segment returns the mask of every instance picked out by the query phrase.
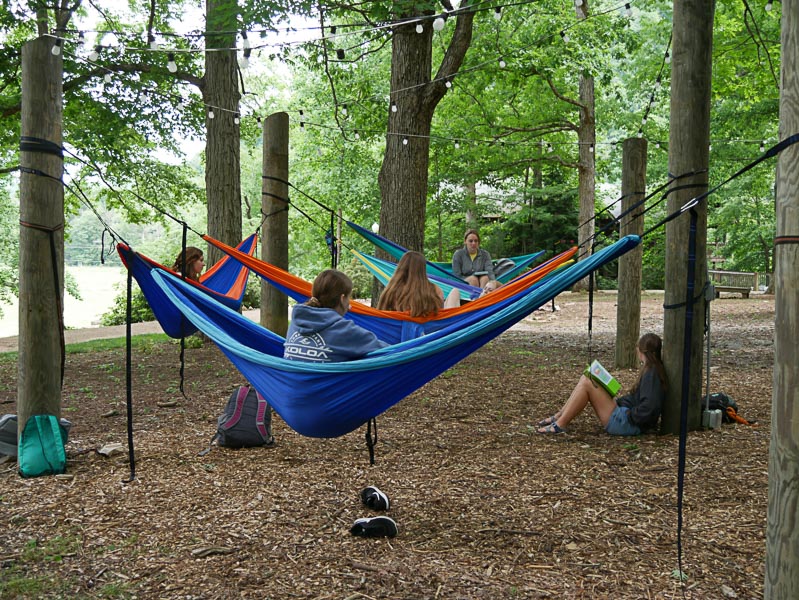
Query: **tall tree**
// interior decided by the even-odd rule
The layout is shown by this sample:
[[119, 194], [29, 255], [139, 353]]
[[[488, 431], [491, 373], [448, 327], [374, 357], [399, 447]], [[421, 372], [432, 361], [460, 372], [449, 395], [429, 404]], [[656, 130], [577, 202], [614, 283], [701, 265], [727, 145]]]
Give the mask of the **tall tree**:
[[[420, 251], [424, 248], [425, 211], [427, 198], [431, 123], [436, 107], [447, 92], [446, 82], [457, 73], [471, 42], [474, 13], [470, 1], [464, 1], [457, 14], [454, 30], [436, 74], [431, 79], [433, 29], [428, 18], [421, 33], [417, 32], [415, 18], [431, 14], [429, 10], [420, 10], [415, 2], [399, 2], [400, 12], [395, 16], [405, 22], [396, 24], [393, 29], [390, 89], [390, 98], [397, 111], [389, 111], [385, 153], [378, 179], [382, 197], [380, 216], [381, 234], [408, 248]], [[449, 1], [445, 0], [440, 4], [448, 11], [454, 10]]]
[[[796, 543], [795, 525], [799, 514], [799, 435], [796, 416], [799, 411], [799, 355], [796, 342], [799, 331], [799, 178], [796, 167], [799, 156], [799, 145], [793, 145], [782, 152], [778, 159], [775, 285], [775, 356], [769, 461], [768, 515], [766, 537], [766, 565], [764, 595], [766, 600], [786, 600], [799, 597], [799, 548]], [[780, 105], [780, 137], [784, 139], [799, 132], [799, 0], [785, 0], [782, 4], [782, 61]]]
[[[703, 291], [706, 267], [707, 204], [702, 202], [666, 225], [666, 273], [664, 335], [664, 363], [670, 384], [663, 412], [662, 429], [669, 433], [679, 433], [681, 400], [689, 403], [688, 426], [695, 429], [700, 423], [700, 409], [703, 337], [705, 324], [705, 297]], [[675, 212], [706, 190], [708, 180], [713, 21], [714, 3], [703, 0], [675, 0], [673, 19], [673, 48], [671, 94], [671, 129], [669, 143], [669, 172], [678, 176], [687, 175], [674, 184], [674, 192], [669, 196], [668, 207], [670, 214]], [[689, 247], [693, 228], [695, 228], [694, 245]], [[693, 272], [688, 268], [692, 259], [696, 264]], [[690, 371], [688, 380], [683, 378], [686, 371]], [[694, 317], [686, 328], [688, 316]]]

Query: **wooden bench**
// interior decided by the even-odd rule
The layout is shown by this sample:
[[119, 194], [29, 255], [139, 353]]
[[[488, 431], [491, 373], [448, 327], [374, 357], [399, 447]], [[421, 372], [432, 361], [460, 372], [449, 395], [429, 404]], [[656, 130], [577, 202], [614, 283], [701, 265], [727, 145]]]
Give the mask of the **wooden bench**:
[[751, 289], [746, 287], [741, 287], [722, 285], [714, 285], [715, 293], [715, 297], [718, 298], [720, 297], [720, 292], [741, 293], [743, 298], [748, 299]]
[[744, 297], [748, 299], [751, 291], [758, 289], [758, 274], [753, 272], [740, 272], [716, 270], [709, 270], [708, 273], [715, 290], [715, 297], [719, 298], [720, 292], [739, 293]]

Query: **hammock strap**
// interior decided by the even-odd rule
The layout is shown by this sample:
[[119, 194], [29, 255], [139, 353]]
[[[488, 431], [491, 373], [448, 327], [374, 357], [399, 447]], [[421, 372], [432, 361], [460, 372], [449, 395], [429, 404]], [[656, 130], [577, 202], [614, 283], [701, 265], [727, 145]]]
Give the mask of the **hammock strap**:
[[775, 245], [792, 244], [799, 243], [799, 236], [776, 236], [774, 242]]
[[[185, 337], [181, 336], [180, 340], [179, 367], [179, 390], [184, 398], [189, 399], [186, 395], [184, 388], [185, 380]], [[188, 226], [184, 222], [182, 229], [182, 241], [181, 262], [180, 269], [181, 279], [185, 281], [187, 268], [186, 262], [187, 234]], [[181, 312], [181, 329], [183, 329], [187, 321], [186, 316]]]
[[129, 268], [127, 279], [126, 333], [126, 359], [125, 363], [126, 371], [126, 403], [127, 425], [127, 433], [129, 460], [130, 476], [128, 480], [123, 480], [123, 483], [132, 482], [135, 478], [135, 457], [133, 431], [132, 390], [132, 278], [132, 272]]
[[63, 158], [63, 148], [54, 142], [40, 138], [29, 136], [21, 136], [20, 141], [19, 150], [25, 152], [36, 152], [50, 154]]
[[49, 227], [20, 220], [19, 222], [22, 227], [26, 227], [47, 233], [49, 240], [49, 245], [54, 286], [54, 291], [61, 357], [60, 363], [61, 371], [60, 378], [62, 387], [65, 373], [65, 343], [63, 314], [61, 292], [59, 282], [59, 277], [55, 233], [63, 229], [63, 223], [59, 224], [54, 227]]
[[[376, 417], [371, 418], [373, 419], [368, 420], [366, 434], [365, 432], [366, 443], [369, 453], [370, 465], [375, 465], [374, 450], [375, 446], [378, 440], [377, 429], [377, 424]], [[374, 427], [374, 436], [372, 436], [372, 427]]]

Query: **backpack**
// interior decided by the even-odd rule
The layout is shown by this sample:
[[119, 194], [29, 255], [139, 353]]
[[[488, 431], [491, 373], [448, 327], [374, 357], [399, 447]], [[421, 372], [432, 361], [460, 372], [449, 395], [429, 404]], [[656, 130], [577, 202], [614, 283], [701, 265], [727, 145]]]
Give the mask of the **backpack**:
[[[16, 414], [5, 414], [0, 417], [0, 456], [17, 456], [18, 452], [18, 422]], [[59, 422], [61, 429], [61, 434], [65, 444], [68, 440], [68, 436], [72, 423], [66, 419], [62, 418]]]
[[704, 397], [703, 404], [704, 408], [706, 402], [709, 410], [721, 410], [722, 423], [740, 422], [736, 418], [738, 410], [738, 406], [734, 399], [722, 392], [717, 392]]
[[67, 434], [59, 421], [54, 415], [46, 414], [29, 416], [20, 437], [17, 451], [18, 455], [18, 467], [20, 475], [24, 477], [34, 477], [64, 473], [66, 469], [66, 459], [65, 444], [67, 440]]
[[235, 448], [263, 446], [270, 446], [274, 444], [274, 438], [271, 429], [271, 409], [262, 395], [253, 388], [246, 386], [239, 386], [231, 395], [223, 412], [218, 418], [217, 430], [212, 438], [208, 448], [199, 454], [204, 455], [209, 452], [214, 441], [220, 446]]

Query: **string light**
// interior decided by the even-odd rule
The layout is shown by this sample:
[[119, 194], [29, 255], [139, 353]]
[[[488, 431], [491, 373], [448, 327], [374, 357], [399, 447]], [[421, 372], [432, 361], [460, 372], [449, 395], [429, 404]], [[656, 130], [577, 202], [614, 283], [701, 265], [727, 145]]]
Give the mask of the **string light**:
[[445, 85], [448, 89], [452, 87], [452, 82], [449, 80], [448, 79], [445, 83]]
[[574, 6], [577, 8], [581, 7], [583, 4], [583, 0], [574, 0]]
[[62, 40], [60, 38], [57, 38], [54, 45], [51, 49], [51, 53], [56, 56], [60, 55], [61, 53]]
[[460, 143], [456, 141], [454, 144], [454, 148], [457, 149], [461, 148], [460, 147]]
[[159, 49], [159, 45], [156, 40], [155, 35], [149, 32], [148, 37], [148, 43], [151, 50], [156, 51]]
[[251, 54], [251, 49], [248, 47], [243, 50], [243, 55], [239, 61], [239, 65], [241, 69], [247, 69], [249, 66], [249, 58]]
[[773, 4], [771, 0], [770, 0], [766, 3], [765, 7], [765, 11], [768, 12], [769, 12], [772, 10], [773, 6]]
[[246, 30], [242, 30], [241, 34], [242, 38], [242, 45], [244, 50], [246, 51], [250, 49], [251, 48], [250, 43], [248, 39]]
[[671, 62], [671, 59], [669, 51], [667, 50], [665, 54], [664, 61], [667, 65], [668, 64]]
[[107, 73], [104, 75], [104, 79], [105, 83], [111, 83], [112, 79], [112, 77], [111, 73]]
[[639, 128], [637, 136], [640, 138], [644, 137], [643, 136], [643, 130]]
[[442, 31], [445, 25], [445, 19], [440, 16], [435, 18], [432, 25], [434, 30], [434, 31], [438, 32]]
[[408, 144], [408, 140], [409, 139], [405, 138], [404, 137], [402, 141], [403, 145], [407, 145]]
[[593, 154], [595, 149], [594, 146], [593, 142], [592, 144], [589, 145], [589, 152]]
[[345, 52], [343, 48], [340, 48], [336, 49], [336, 55], [338, 60], [344, 60], [345, 56]]
[[504, 69], [506, 66], [506, 60], [505, 62], [504, 58], [500, 58], [499, 61], [499, 67]]
[[358, 131], [356, 130], [354, 133], [354, 137], [356, 140], [360, 139], [360, 135]]
[[233, 120], [234, 124], [239, 124], [240, 122], [240, 114], [237, 112], [236, 112]]
[[174, 73], [177, 71], [177, 66], [175, 61], [175, 57], [174, 53], [169, 53], [168, 55], [168, 59], [167, 68], [169, 72]]
[[497, 6], [494, 10], [494, 19], [498, 21], [501, 20], [502, 15], [501, 12], [501, 7]]
[[215, 118], [215, 114], [213, 110], [214, 109], [209, 108], [208, 113], [208, 117], [209, 119], [213, 119]]
[[415, 29], [418, 34], [419, 34], [423, 33], [424, 29], [423, 25], [420, 23], [418, 24], [417, 24]]
[[570, 41], [570, 37], [568, 35], [565, 31], [560, 31], [560, 35], [564, 42], [567, 43]]
[[760, 142], [759, 150], [762, 154], [765, 150], [765, 146], [764, 142]]
[[398, 109], [396, 102], [392, 102], [391, 105], [391, 112], [396, 113]]
[[88, 56], [88, 60], [93, 62], [98, 60], [100, 52], [101, 52], [102, 48], [102, 46], [98, 45], [96, 45], [93, 50]]
[[629, 3], [625, 3], [624, 8], [624, 16], [628, 17], [628, 18], [632, 16], [632, 12], [631, 7]]
[[348, 114], [347, 104], [343, 104], [341, 110], [342, 114], [345, 116], [349, 115]]

